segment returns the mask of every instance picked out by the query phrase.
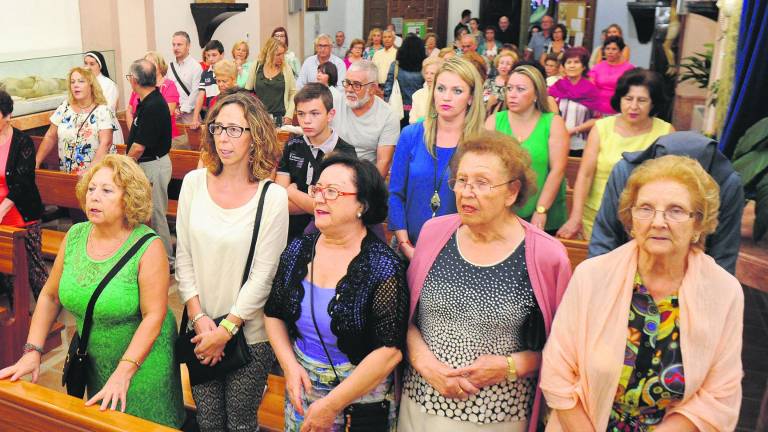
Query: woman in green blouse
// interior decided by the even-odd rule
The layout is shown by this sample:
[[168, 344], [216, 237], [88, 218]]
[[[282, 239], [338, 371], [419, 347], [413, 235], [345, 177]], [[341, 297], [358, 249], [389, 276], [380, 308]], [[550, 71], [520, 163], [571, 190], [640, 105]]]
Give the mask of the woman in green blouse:
[[[99, 403], [101, 409], [119, 410], [151, 421], [178, 428], [183, 424], [184, 412], [179, 370], [173, 359], [173, 347], [176, 336], [175, 318], [167, 306], [169, 273], [168, 263], [163, 245], [157, 236], [152, 236], [121, 269], [102, 292], [94, 309], [88, 352], [90, 360], [87, 376], [88, 405]], [[77, 185], [77, 197], [89, 221], [72, 225], [57, 255], [49, 278], [37, 302], [23, 356], [15, 364], [0, 371], [0, 379], [10, 378], [12, 382], [31, 372], [33, 383], [38, 379], [43, 343], [62, 306], [76, 318], [78, 331], [82, 331], [85, 311], [92, 294], [103, 278], [137, 240], [153, 230], [141, 222], [148, 220], [151, 210], [151, 187], [145, 175], [135, 162], [126, 156], [108, 155], [100, 162], [92, 166]]]
[[546, 83], [540, 71], [532, 65], [522, 65], [516, 67], [511, 73], [507, 81], [504, 93], [507, 110], [492, 114], [486, 121], [486, 129], [493, 130], [512, 136], [531, 154], [532, 168], [537, 173], [536, 191], [518, 211], [518, 215], [540, 228], [553, 234], [567, 219], [564, 177], [569, 148], [569, 139], [563, 118], [551, 111]]

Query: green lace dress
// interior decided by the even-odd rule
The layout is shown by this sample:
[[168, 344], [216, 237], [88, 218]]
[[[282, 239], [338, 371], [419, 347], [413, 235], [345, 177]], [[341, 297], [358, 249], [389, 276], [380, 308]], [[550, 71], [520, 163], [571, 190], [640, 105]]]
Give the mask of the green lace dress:
[[[93, 323], [88, 350], [92, 365], [87, 384], [89, 397], [99, 392], [118, 365], [142, 319], [139, 300], [138, 267], [141, 257], [149, 245], [149, 240], [127, 263], [103, 291], [94, 308]], [[133, 377], [127, 394], [126, 413], [172, 427], [179, 428], [185, 420], [179, 370], [174, 360], [173, 347], [177, 334], [174, 316], [169, 308], [162, 326], [161, 332], [141, 367]], [[60, 303], [76, 318], [79, 333], [82, 329], [85, 311], [91, 295], [105, 275], [138, 239], [153, 230], [144, 225], [136, 227], [127, 240], [113, 256], [104, 260], [93, 260], [86, 254], [86, 242], [93, 226], [90, 222], [75, 224], [68, 233], [63, 270], [59, 286]]]

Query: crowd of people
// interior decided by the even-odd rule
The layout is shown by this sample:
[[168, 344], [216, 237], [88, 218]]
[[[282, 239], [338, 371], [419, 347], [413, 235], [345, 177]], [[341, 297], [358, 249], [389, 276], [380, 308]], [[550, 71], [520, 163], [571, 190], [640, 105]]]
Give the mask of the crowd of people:
[[[130, 122], [126, 156], [112, 154], [119, 142], [112, 83], [100, 52], [86, 52], [83, 66], [71, 69], [69, 97], [57, 110], [35, 157], [29, 137], [8, 125], [14, 101], [0, 90], [1, 223], [28, 228], [27, 251], [37, 304], [24, 353], [17, 363], [0, 371], [0, 378], [38, 377], [44, 339], [62, 307], [74, 315], [80, 328], [93, 315], [87, 402], [179, 428], [185, 422], [177, 360], [188, 363], [200, 431], [258, 430], [257, 413], [269, 372], [277, 361], [285, 376], [285, 431], [397, 430], [402, 431], [534, 431], [546, 424], [547, 430], [612, 431], [699, 431], [735, 429], [741, 397], [742, 290], [734, 275], [744, 194], [737, 176], [714, 142], [692, 132], [678, 132], [658, 116], [667, 104], [658, 73], [632, 66], [620, 26], [606, 28], [604, 43], [593, 51], [569, 45], [567, 28], [545, 15], [521, 52], [506, 16], [486, 28], [464, 10], [451, 47], [439, 48], [437, 35], [398, 35], [393, 24], [347, 44], [344, 32], [315, 37], [314, 53], [301, 62], [289, 48], [286, 28], [276, 27], [253, 61], [246, 41], [234, 43], [229, 60], [220, 41], [205, 44], [202, 64], [190, 54], [190, 36], [182, 30], [172, 35], [173, 60], [151, 51], [131, 64], [126, 77], [133, 91], [126, 115]], [[34, 171], [57, 145], [61, 170], [82, 176], [76, 189], [85, 217], [69, 230], [47, 278], [40, 254], [40, 198], [34, 186]], [[171, 166], [169, 149], [187, 145], [175, 122], [201, 129], [200, 168], [186, 174], [179, 193], [175, 249], [166, 217]], [[138, 238], [153, 235], [116, 275], [93, 310], [85, 308], [99, 283]], [[590, 240], [590, 258], [573, 270], [559, 238]], [[174, 271], [185, 313], [179, 330], [168, 307], [168, 271]], [[581, 158], [569, 210], [565, 173], [569, 155]], [[280, 145], [275, 128], [295, 125], [302, 131]], [[193, 349], [186, 357], [178, 341], [186, 340]]]

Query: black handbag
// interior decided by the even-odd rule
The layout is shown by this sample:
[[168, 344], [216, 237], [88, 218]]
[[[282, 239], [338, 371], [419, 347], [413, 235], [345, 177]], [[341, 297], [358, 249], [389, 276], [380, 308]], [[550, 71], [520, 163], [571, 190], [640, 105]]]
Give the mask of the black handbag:
[[93, 323], [93, 314], [96, 302], [103, 291], [112, 279], [137, 252], [142, 245], [157, 234], [149, 233], [139, 239], [120, 259], [103, 278], [90, 298], [84, 317], [82, 336], [79, 336], [77, 332], [73, 335], [64, 364], [62, 379], [62, 385], [66, 387], [68, 395], [83, 398], [86, 388], [88, 369], [90, 365], [89, 356], [87, 351], [90, 334]]
[[[185, 306], [180, 325], [179, 336], [175, 344], [175, 351], [178, 362], [187, 364], [191, 386], [201, 384], [224, 377], [229, 373], [242, 367], [252, 360], [244, 333], [242, 329], [229, 340], [224, 349], [224, 356], [215, 366], [203, 365], [197, 357], [194, 351], [196, 345], [190, 341], [196, 336], [195, 330], [188, 327], [189, 317]], [[241, 287], [246, 283], [249, 275], [254, 254], [267, 191], [272, 182], [265, 179], [256, 213], [249, 253], [242, 278]], [[228, 315], [226, 314], [212, 320], [218, 325]]]
[[[389, 431], [389, 424], [390, 400], [383, 400], [375, 402], [350, 404], [343, 410], [344, 420], [344, 432], [384, 432]], [[318, 236], [313, 244], [311, 256], [310, 277], [310, 308], [312, 320], [316, 332], [335, 377], [334, 384], [335, 386], [339, 385], [341, 381], [336, 371], [328, 351], [318, 327], [315, 316], [314, 299], [314, 279], [313, 281], [315, 251]]]

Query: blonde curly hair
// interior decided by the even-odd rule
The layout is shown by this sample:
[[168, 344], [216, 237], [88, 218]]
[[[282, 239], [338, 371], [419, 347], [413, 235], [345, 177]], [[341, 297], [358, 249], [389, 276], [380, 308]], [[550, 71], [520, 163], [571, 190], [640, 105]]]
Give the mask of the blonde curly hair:
[[277, 139], [274, 123], [272, 118], [267, 112], [262, 102], [253, 96], [243, 91], [235, 91], [229, 94], [220, 95], [216, 103], [206, 116], [202, 139], [201, 157], [209, 172], [216, 176], [222, 173], [223, 165], [215, 147], [214, 138], [207, 127], [215, 121], [223, 106], [236, 103], [242, 110], [249, 129], [250, 136], [252, 140], [249, 151], [249, 181], [254, 183], [263, 179], [270, 177], [282, 153], [281, 147]]
[[123, 208], [125, 221], [128, 226], [132, 228], [149, 220], [152, 210], [152, 191], [150, 183], [143, 171], [133, 159], [124, 155], [108, 154], [100, 161], [90, 167], [78, 182], [76, 188], [76, 195], [82, 209], [86, 212], [86, 195], [88, 191], [88, 186], [96, 172], [103, 168], [111, 169], [113, 173], [113, 181], [123, 192]]
[[630, 176], [625, 187], [620, 196], [618, 216], [626, 231], [630, 233], [632, 229], [632, 220], [631, 209], [636, 203], [639, 190], [648, 183], [661, 180], [668, 180], [676, 182], [686, 187], [691, 197], [692, 211], [697, 214], [694, 219], [694, 230], [700, 234], [698, 240], [691, 245], [704, 250], [706, 237], [717, 229], [720, 201], [720, 189], [717, 183], [702, 167], [697, 161], [686, 156], [668, 155], [658, 158], [646, 161], [634, 170]]

